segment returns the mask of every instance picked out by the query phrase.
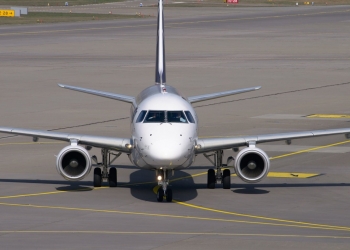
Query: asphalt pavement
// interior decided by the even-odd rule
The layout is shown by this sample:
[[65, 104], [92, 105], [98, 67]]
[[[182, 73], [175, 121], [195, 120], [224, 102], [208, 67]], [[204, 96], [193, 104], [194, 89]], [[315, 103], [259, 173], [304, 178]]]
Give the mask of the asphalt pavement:
[[[55, 156], [67, 144], [48, 140], [41, 140], [35, 144], [30, 138], [0, 134], [0, 244], [3, 249], [93, 249], [101, 248], [142, 249], [350, 249], [350, 171], [349, 160], [350, 142], [343, 136], [296, 140], [289, 147], [282, 141], [261, 146], [271, 158], [271, 175], [258, 184], [247, 184], [233, 176], [231, 190], [224, 190], [219, 183], [213, 191], [206, 188], [206, 172], [212, 165], [202, 156], [198, 156], [193, 168], [176, 172], [172, 179], [174, 203], [158, 203], [154, 193], [155, 173], [133, 167], [124, 154], [114, 163], [118, 170], [118, 188], [92, 188], [92, 175], [79, 182], [69, 182], [62, 179], [55, 169]], [[350, 6], [250, 8], [165, 8], [165, 43], [167, 66], [167, 82], [188, 96], [261, 85], [261, 90], [196, 104], [200, 137], [251, 135], [255, 134], [349, 127], [350, 55]], [[154, 82], [154, 72], [156, 41], [156, 17], [141, 19], [0, 27], [0, 125], [5, 126], [74, 132], [96, 135], [130, 137], [129, 106], [124, 103], [62, 89], [56, 83], [61, 83], [134, 96]], [[93, 148], [90, 153], [100, 157], [100, 150]], [[227, 150], [224, 157], [235, 156], [235, 152]]]

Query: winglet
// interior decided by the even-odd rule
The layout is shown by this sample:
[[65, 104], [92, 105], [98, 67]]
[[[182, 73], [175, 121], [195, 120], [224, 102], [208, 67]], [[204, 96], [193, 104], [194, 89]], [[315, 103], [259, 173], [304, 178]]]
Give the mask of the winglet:
[[158, 7], [158, 16], [157, 37], [157, 42], [156, 57], [155, 78], [155, 82], [158, 84], [164, 84], [166, 81], [166, 77], [165, 56], [164, 35], [164, 25], [163, 4], [163, 0], [159, 0]]

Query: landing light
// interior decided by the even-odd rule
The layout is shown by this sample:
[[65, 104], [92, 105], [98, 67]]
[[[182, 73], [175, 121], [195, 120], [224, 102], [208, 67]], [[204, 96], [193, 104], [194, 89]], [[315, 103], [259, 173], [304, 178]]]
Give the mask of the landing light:
[[160, 181], [162, 180], [162, 176], [159, 175], [157, 178], [159, 182]]

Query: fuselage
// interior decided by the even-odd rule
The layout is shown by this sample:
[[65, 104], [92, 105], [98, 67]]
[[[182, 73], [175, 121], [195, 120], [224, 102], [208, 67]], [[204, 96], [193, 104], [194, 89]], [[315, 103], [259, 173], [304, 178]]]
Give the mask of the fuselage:
[[153, 169], [177, 169], [189, 167], [194, 161], [195, 156], [194, 149], [198, 136], [198, 122], [196, 113], [190, 103], [174, 88], [168, 85], [164, 86], [158, 84], [147, 88], [140, 93], [131, 109], [131, 128], [133, 144], [132, 152], [129, 157], [133, 164], [142, 168]]

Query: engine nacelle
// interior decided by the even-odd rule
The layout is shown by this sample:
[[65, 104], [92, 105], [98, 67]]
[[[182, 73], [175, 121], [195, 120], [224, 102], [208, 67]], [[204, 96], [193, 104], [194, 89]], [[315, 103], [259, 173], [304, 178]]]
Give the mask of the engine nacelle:
[[89, 154], [86, 149], [80, 146], [74, 146], [70, 145], [62, 149], [59, 153], [57, 157], [56, 164], [57, 171], [67, 180], [73, 181], [80, 180], [87, 176], [90, 172], [92, 167], [91, 159]]
[[235, 169], [237, 176], [241, 178], [244, 182], [253, 183], [261, 181], [268, 173], [270, 168], [270, 163], [269, 158], [266, 153], [262, 150], [258, 148], [254, 147], [247, 147], [240, 151], [236, 157], [235, 164]]

